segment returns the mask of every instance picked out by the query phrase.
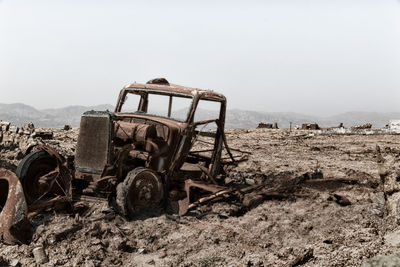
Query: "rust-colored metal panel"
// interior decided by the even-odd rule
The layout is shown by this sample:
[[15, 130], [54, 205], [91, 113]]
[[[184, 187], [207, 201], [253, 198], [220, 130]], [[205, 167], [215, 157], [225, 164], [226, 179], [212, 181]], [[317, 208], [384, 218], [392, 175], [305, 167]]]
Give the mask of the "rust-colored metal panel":
[[81, 117], [80, 131], [77, 146], [75, 162], [76, 169], [81, 172], [84, 172], [96, 174], [100, 174], [103, 170], [108, 161], [110, 146], [111, 124], [110, 118], [111, 114], [107, 112], [87, 112]]
[[21, 183], [19, 181], [18, 177], [12, 172], [8, 170], [0, 168], [0, 240], [7, 244], [13, 245], [23, 243], [29, 243], [32, 233], [31, 225], [27, 217], [28, 209]]

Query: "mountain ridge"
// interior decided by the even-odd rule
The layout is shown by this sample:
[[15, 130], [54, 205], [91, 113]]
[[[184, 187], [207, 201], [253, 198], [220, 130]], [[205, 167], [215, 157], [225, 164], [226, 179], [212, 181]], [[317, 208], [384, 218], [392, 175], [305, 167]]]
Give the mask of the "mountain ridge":
[[[244, 129], [255, 128], [260, 122], [267, 123], [272, 123], [277, 122], [280, 128], [288, 128], [291, 121], [292, 127], [306, 123], [317, 123], [322, 127], [334, 127], [342, 123], [347, 127], [368, 123], [372, 124], [374, 128], [382, 128], [392, 119], [400, 119], [400, 112], [377, 112], [355, 111], [346, 112], [331, 116], [324, 117], [308, 115], [294, 112], [272, 112], [254, 111], [238, 109], [228, 109], [226, 117], [226, 128], [231, 129], [237, 128]], [[115, 108], [109, 104], [104, 104], [93, 106], [74, 105], [60, 108], [42, 109], [37, 109], [24, 103], [0, 104], [0, 120], [8, 121], [18, 126], [24, 125], [32, 121], [36, 127], [51, 128], [63, 127], [64, 125], [68, 124], [74, 127], [78, 127], [80, 122], [80, 117], [85, 111], [92, 110], [108, 110], [112, 111]], [[215, 114], [215, 112], [203, 110], [204, 114], [203, 116]]]

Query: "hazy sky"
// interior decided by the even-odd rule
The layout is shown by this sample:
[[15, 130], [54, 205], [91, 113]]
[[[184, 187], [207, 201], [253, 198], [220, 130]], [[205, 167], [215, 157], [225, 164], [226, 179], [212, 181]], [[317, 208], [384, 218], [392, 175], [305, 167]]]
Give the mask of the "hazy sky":
[[83, 0], [79, 1], [47, 0], [0, 0], [0, 103], [22, 102], [38, 108], [60, 107], [70, 105], [93, 105], [105, 103], [114, 104], [119, 91], [125, 84], [136, 81], [143, 82], [155, 77], [165, 77], [172, 83], [215, 90], [224, 93], [228, 99], [228, 108], [270, 111], [292, 111], [320, 115], [328, 115], [352, 110], [375, 111], [400, 111], [400, 0], [313, 0], [207, 1], [119, 1]]

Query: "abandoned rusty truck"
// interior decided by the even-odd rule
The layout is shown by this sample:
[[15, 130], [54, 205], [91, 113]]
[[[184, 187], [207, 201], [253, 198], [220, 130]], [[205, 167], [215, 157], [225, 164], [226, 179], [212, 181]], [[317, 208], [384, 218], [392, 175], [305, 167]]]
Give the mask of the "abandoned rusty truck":
[[[70, 199], [85, 195], [108, 197], [114, 209], [127, 218], [132, 218], [165, 207], [167, 197], [172, 209], [181, 214], [186, 213], [194, 199], [190, 195], [190, 189], [194, 187], [214, 195], [227, 189], [219, 184], [216, 177], [221, 171], [222, 151], [225, 146], [232, 163], [233, 157], [227, 145], [224, 130], [226, 100], [224, 96], [216, 92], [174, 85], [161, 77], [150, 81], [145, 84], [135, 83], [128, 85], [121, 90], [114, 112], [104, 111], [88, 111], [82, 115], [77, 145], [74, 159], [66, 159], [49, 146], [39, 146], [26, 156], [17, 167], [16, 174], [22, 186], [26, 203], [20, 209], [24, 209], [62, 197]], [[7, 179], [8, 184], [18, 186], [19, 182], [12, 179], [13, 174], [9, 172], [2, 172], [2, 179]], [[2, 201], [3, 206], [16, 205], [17, 199], [11, 199], [13, 194], [9, 193]], [[6, 187], [1, 182], [0, 187], [4, 197], [11, 186]], [[18, 219], [16, 214], [12, 214], [8, 227]], [[214, 107], [215, 112], [205, 112], [210, 105]]]

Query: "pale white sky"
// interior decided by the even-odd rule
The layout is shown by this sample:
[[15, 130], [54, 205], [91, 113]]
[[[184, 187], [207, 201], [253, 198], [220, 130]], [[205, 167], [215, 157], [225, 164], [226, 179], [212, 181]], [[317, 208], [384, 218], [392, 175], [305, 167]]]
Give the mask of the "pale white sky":
[[22, 102], [38, 108], [60, 107], [70, 105], [93, 105], [105, 103], [114, 104], [121, 86], [134, 81], [143, 82], [155, 77], [166, 77], [170, 82], [189, 86], [216, 90], [225, 94], [228, 99], [228, 108], [270, 111], [291, 111], [319, 115], [327, 115], [355, 110], [366, 111], [400, 111], [400, 2], [395, 0], [276, 0], [224, 1], [220, 0], [182, 1], [40, 0], [0, 0], [0, 103]]

